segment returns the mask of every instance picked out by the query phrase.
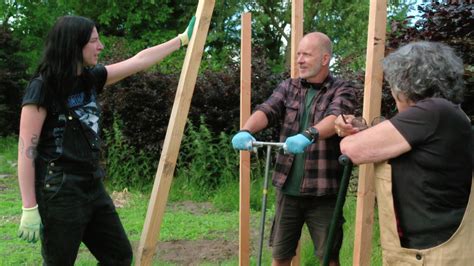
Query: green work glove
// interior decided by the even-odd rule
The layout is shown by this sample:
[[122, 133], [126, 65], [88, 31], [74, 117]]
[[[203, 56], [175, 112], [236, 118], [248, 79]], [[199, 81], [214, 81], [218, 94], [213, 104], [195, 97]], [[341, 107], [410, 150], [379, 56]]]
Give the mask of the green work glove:
[[41, 221], [40, 215], [38, 209], [38, 205], [31, 208], [22, 208], [23, 210], [21, 221], [18, 233], [18, 235], [21, 239], [34, 243], [39, 240], [39, 235], [40, 231]]
[[193, 16], [189, 22], [188, 26], [184, 32], [178, 35], [179, 39], [180, 37], [181, 46], [184, 46], [188, 44], [193, 32], [195, 21], [195, 16]]

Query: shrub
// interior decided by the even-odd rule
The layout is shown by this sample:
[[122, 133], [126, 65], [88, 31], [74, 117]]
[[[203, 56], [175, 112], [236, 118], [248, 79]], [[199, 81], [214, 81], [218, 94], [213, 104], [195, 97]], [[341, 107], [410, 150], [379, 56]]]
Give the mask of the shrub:
[[[106, 89], [100, 98], [104, 113], [103, 120], [103, 128], [111, 128], [114, 114], [123, 122], [122, 132], [124, 143], [144, 152], [149, 156], [157, 160], [160, 155], [170, 116], [172, 106], [174, 102], [179, 77], [175, 74], [165, 74], [158, 72], [149, 72], [136, 74]], [[206, 71], [198, 77], [188, 117], [193, 124], [198, 125], [202, 116], [206, 117], [206, 125], [212, 133], [218, 135], [222, 132], [232, 134], [239, 128], [240, 106], [240, 71], [236, 65], [229, 65], [226, 69], [219, 72]], [[276, 86], [287, 74], [273, 74], [263, 58], [254, 57], [254, 68], [252, 78], [252, 107], [263, 102], [271, 93]], [[263, 140], [276, 139], [278, 128], [273, 128], [263, 132], [257, 136]]]
[[155, 163], [142, 151], [138, 151], [133, 147], [125, 143], [123, 139], [121, 121], [118, 119], [114, 119], [113, 124], [110, 130], [104, 130], [105, 140], [107, 144], [108, 148], [105, 153], [107, 177], [108, 182], [116, 189], [121, 190], [124, 188], [132, 188], [141, 190], [149, 188], [153, 183], [154, 174], [156, 170]]
[[19, 50], [19, 42], [13, 38], [11, 33], [8, 29], [6, 25], [0, 25], [0, 45], [2, 48], [0, 51], [0, 128], [0, 136], [4, 136], [18, 133], [21, 98], [23, 90], [26, 85], [26, 67], [16, 55], [15, 57], [15, 52]]
[[238, 180], [238, 152], [233, 149], [230, 144], [230, 136], [222, 132], [218, 134], [213, 134], [207, 127], [203, 116], [199, 126], [195, 126], [192, 122], [188, 122], [185, 138], [183, 138], [179, 160], [177, 165], [176, 178], [184, 179], [186, 184], [194, 187], [205, 198], [212, 194], [217, 188], [226, 183], [232, 183]]

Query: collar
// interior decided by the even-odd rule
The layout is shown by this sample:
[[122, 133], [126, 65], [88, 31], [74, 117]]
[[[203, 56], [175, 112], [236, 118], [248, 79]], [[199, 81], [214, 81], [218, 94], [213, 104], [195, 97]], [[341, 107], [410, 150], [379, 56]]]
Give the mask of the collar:
[[328, 84], [332, 78], [329, 74], [322, 83], [313, 83], [309, 82], [305, 79], [300, 78], [300, 82], [302, 87], [308, 89], [310, 88], [318, 90], [324, 87], [328, 88]]

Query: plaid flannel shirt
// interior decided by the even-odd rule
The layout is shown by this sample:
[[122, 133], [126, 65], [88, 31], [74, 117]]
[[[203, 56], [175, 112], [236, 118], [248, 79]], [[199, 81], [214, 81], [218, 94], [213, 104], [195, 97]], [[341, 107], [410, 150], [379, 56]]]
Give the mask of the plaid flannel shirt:
[[[307, 148], [305, 157], [303, 181], [300, 190], [301, 196], [320, 196], [337, 194], [343, 169], [338, 162], [340, 151], [339, 144], [341, 139], [336, 135], [323, 140], [319, 140]], [[279, 84], [270, 97], [262, 104], [255, 108], [265, 113], [270, 125], [281, 122], [280, 141], [284, 142], [288, 137], [299, 133], [300, 119], [304, 109], [305, 96], [308, 90], [301, 84], [301, 78], [288, 79]], [[349, 83], [329, 75], [318, 92], [310, 107], [309, 119], [311, 125], [315, 125], [324, 118], [330, 115], [338, 116], [342, 113], [353, 113], [356, 99], [354, 89]], [[295, 155], [279, 152], [272, 179], [273, 184], [278, 190], [282, 188], [290, 172]]]

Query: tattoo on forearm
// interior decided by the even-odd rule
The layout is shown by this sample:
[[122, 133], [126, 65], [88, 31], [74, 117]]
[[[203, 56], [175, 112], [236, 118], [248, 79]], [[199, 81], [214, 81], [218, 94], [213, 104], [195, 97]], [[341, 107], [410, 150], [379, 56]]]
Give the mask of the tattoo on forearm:
[[35, 166], [35, 162], [34, 162], [37, 155], [37, 150], [36, 148], [39, 141], [39, 139], [37, 135], [33, 135], [33, 136], [31, 139], [31, 141], [32, 145], [27, 148], [26, 151], [26, 157], [32, 160], [33, 165], [33, 169]]
[[36, 146], [37, 146], [39, 142], [39, 138], [38, 135], [34, 134], [33, 135], [33, 136], [31, 140], [31, 143]]

